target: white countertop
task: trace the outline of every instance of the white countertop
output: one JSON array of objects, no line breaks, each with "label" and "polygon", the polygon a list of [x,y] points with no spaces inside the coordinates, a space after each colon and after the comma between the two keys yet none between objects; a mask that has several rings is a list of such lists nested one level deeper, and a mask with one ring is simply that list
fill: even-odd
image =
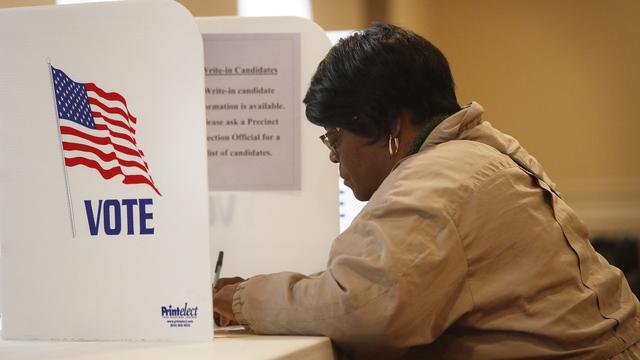
[{"label": "white countertop", "polygon": [[324,337],[288,336],[263,336],[250,334],[243,330],[236,329],[216,330],[214,341],[205,343],[139,342],[100,342],[22,341],[0,340],[0,360],[26,360],[37,359],[51,360],[56,359],[117,360],[138,360],[151,359],[155,360],[174,359],[231,359],[235,360],[246,359],[250,360],[269,359],[294,359],[315,360],[336,359],[330,340]]}]

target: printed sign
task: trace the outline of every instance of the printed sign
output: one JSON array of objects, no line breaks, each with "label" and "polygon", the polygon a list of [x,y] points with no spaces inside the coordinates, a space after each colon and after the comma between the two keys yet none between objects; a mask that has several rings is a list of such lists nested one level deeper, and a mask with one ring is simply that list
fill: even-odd
[{"label": "printed sign", "polygon": [[[145,184],[152,188],[157,195],[161,195],[156,187],[146,162],[136,140],[136,130],[137,118],[131,114],[124,97],[116,92],[107,92],[93,83],[79,83],[72,80],[61,70],[51,66],[53,85],[60,137],[64,160],[66,184],[73,232],[75,237],[75,227],[71,193],[66,167],[82,166],[97,171],[104,180],[119,178],[123,184]],[[120,235],[125,225],[127,235],[140,234],[153,234],[155,229],[147,222],[154,217],[150,209],[153,204],[153,198],[115,199],[83,200],[89,231],[93,237],[101,231],[101,223],[105,235]],[[137,227],[133,218],[137,217]]]},{"label": "printed sign", "polygon": [[204,34],[205,58],[205,80],[207,139],[209,170],[209,190],[300,190],[300,116],[299,79],[300,65],[299,34]]}]

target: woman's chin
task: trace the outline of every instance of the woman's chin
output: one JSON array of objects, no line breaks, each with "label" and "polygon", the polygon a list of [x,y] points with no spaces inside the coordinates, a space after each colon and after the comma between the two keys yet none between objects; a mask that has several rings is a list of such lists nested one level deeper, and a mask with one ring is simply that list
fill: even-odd
[{"label": "woman's chin", "polygon": [[360,201],[367,201],[368,199],[369,198],[356,189],[352,188],[351,189],[355,198]]},{"label": "woman's chin", "polygon": [[351,189],[354,196],[357,200],[361,201],[365,201],[369,200],[369,196],[364,195],[366,194],[361,194],[357,187],[356,189],[350,180],[344,178],[343,182],[345,186]]}]

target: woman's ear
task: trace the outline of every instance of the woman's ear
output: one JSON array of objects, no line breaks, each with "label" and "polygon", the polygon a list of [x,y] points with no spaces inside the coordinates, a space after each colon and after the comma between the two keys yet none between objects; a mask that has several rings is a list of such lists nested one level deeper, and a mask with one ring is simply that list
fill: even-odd
[{"label": "woman's ear", "polygon": [[391,137],[397,137],[401,136],[403,129],[412,126],[412,117],[411,113],[405,110],[401,110],[397,115],[391,128]]},{"label": "woman's ear", "polygon": [[400,158],[404,157],[404,152],[401,148],[401,144],[403,139],[401,139],[404,135],[403,131],[405,131],[411,120],[409,112],[403,110],[396,116],[392,125],[391,126],[389,137],[387,141],[388,148],[390,159],[394,159],[400,153]]}]

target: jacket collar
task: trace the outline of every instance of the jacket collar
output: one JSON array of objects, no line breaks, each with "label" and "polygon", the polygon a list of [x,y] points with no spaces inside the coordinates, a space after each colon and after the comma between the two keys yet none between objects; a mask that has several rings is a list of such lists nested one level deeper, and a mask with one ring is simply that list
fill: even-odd
[{"label": "jacket collar", "polygon": [[426,147],[433,146],[451,140],[457,139],[464,130],[476,126],[482,122],[482,115],[484,111],[483,107],[479,104],[475,102],[472,102],[464,106],[463,106],[461,110],[442,121],[430,134],[422,145],[421,150]]},{"label": "jacket collar", "polygon": [[540,163],[524,149],[516,139],[495,129],[489,122],[483,120],[482,117],[484,110],[481,105],[475,102],[471,102],[463,107],[460,111],[443,120],[429,135],[421,147],[419,152],[425,151],[429,148],[448,141],[457,140],[466,140],[479,142],[490,146],[499,152],[508,156],[522,168],[527,172],[536,177],[547,184],[553,191],[557,193],[556,186],[546,173]]}]

